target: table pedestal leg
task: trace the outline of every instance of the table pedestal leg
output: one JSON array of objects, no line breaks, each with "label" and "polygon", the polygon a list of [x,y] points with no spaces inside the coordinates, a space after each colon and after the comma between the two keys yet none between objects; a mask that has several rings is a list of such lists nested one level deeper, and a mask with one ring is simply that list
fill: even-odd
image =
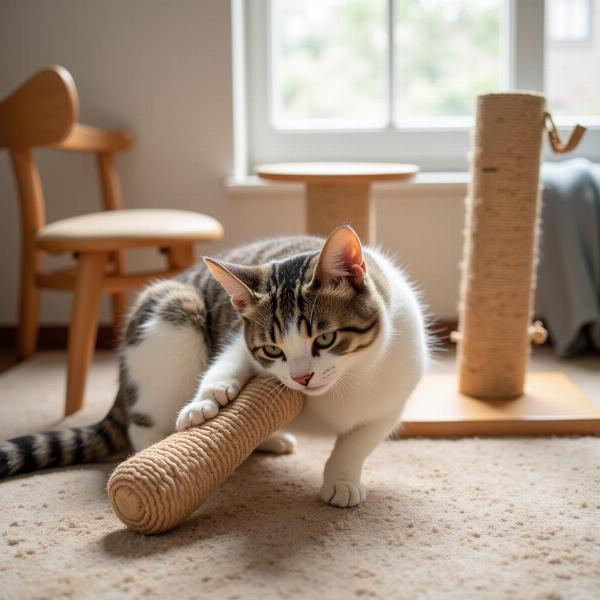
[{"label": "table pedestal leg", "polygon": [[325,237],[335,228],[344,224],[350,224],[357,232],[363,243],[373,243],[375,238],[375,216],[370,197],[370,184],[345,185],[341,184],[318,184],[308,183],[306,187],[306,211],[307,233]]}]

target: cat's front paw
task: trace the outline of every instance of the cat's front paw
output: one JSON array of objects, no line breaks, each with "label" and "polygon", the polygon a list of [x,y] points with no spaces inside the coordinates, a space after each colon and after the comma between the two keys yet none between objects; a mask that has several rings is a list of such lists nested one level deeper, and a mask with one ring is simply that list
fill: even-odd
[{"label": "cat's front paw", "polygon": [[212,399],[194,400],[182,408],[178,415],[176,422],[176,427],[177,431],[182,431],[189,428],[203,424],[207,420],[216,416],[219,410],[219,405]]},{"label": "cat's front paw", "polygon": [[214,400],[219,406],[224,407],[236,398],[239,394],[242,386],[237,379],[230,379],[212,383],[202,383],[196,397],[203,401],[208,400]]},{"label": "cat's front paw", "polygon": [[343,508],[356,506],[366,499],[366,489],[361,483],[341,480],[333,480],[329,481],[325,480],[320,490],[320,496],[323,501],[331,505]]},{"label": "cat's front paw", "polygon": [[182,408],[176,420],[176,428],[178,432],[201,424],[217,415],[220,407],[224,407],[237,397],[241,389],[241,385],[237,379],[230,379],[212,383],[202,383],[193,401]]}]

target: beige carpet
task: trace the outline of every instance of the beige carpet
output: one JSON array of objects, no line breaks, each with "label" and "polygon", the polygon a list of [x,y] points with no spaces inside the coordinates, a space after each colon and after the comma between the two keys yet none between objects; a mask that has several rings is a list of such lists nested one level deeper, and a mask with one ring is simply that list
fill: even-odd
[{"label": "beige carpet", "polygon": [[[143,537],[124,530],[108,506],[103,488],[111,465],[64,469],[0,482],[0,598],[217,598],[221,599],[274,598],[506,598],[587,599],[598,597],[600,586],[600,439],[580,438],[385,442],[368,461],[364,475],[370,496],[358,509],[342,510],[323,505],[315,496],[328,447],[322,442],[304,440],[297,455],[283,457],[254,455],[189,522],[173,532],[156,537]],[[3,433],[22,432],[29,419],[37,430],[58,417],[61,359],[43,354],[36,363],[0,377],[0,423]],[[103,411],[115,378],[111,360],[105,356],[97,363],[83,420]],[[43,397],[49,404],[41,410]]]}]

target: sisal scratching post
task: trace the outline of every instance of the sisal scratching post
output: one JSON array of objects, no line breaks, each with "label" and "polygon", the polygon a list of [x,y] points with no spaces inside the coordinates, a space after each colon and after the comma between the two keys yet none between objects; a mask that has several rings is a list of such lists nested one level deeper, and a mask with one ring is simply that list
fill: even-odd
[{"label": "sisal scratching post", "polygon": [[233,402],[220,411],[218,415],[201,426],[177,433],[142,451],[117,466],[108,483],[108,495],[115,513],[127,527],[140,533],[153,534],[164,532],[179,524],[200,506],[217,487],[226,480],[262,441],[296,417],[302,409],[304,399],[301,393],[289,390],[282,391],[279,382],[256,378],[249,382]]},{"label": "sisal scratching post", "polygon": [[542,343],[547,335],[541,324],[530,325],[535,287],[540,204],[539,172],[543,133],[548,130],[550,145],[555,153],[568,152],[577,146],[586,129],[576,126],[566,142],[562,142],[540,94],[524,92],[491,94],[478,96],[471,160],[471,177],[467,198],[459,322],[459,332],[452,337],[458,344],[458,375],[427,375],[407,403],[401,417],[402,425],[391,437],[426,436],[430,437],[499,435],[580,434],[600,433],[600,410],[562,373],[527,373],[530,341]]},{"label": "sisal scratching post", "polygon": [[375,213],[373,204],[370,200],[370,184],[312,184],[308,183],[306,187],[306,229],[312,234],[327,238],[330,232],[343,223],[350,223],[361,239],[367,243],[373,243],[375,238]]},{"label": "sisal scratching post", "polygon": [[529,351],[529,327],[531,323],[540,211],[539,171],[546,110],[544,97],[534,93],[485,94],[478,97],[471,163],[471,176],[466,205],[465,245],[459,322],[461,335],[458,355],[460,392],[482,399],[515,398],[523,394]]}]

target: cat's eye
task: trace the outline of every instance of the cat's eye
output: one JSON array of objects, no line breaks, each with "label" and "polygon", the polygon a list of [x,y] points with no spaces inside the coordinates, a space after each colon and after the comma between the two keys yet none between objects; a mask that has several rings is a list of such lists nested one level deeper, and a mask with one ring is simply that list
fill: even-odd
[{"label": "cat's eye", "polygon": [[336,336],[336,332],[330,332],[328,333],[322,334],[316,338],[315,343],[316,346],[321,349],[325,349],[331,346],[335,342]]},{"label": "cat's eye", "polygon": [[279,347],[271,345],[265,345],[264,347],[263,345],[263,350],[266,355],[271,358],[279,358],[283,356],[283,352]]}]

